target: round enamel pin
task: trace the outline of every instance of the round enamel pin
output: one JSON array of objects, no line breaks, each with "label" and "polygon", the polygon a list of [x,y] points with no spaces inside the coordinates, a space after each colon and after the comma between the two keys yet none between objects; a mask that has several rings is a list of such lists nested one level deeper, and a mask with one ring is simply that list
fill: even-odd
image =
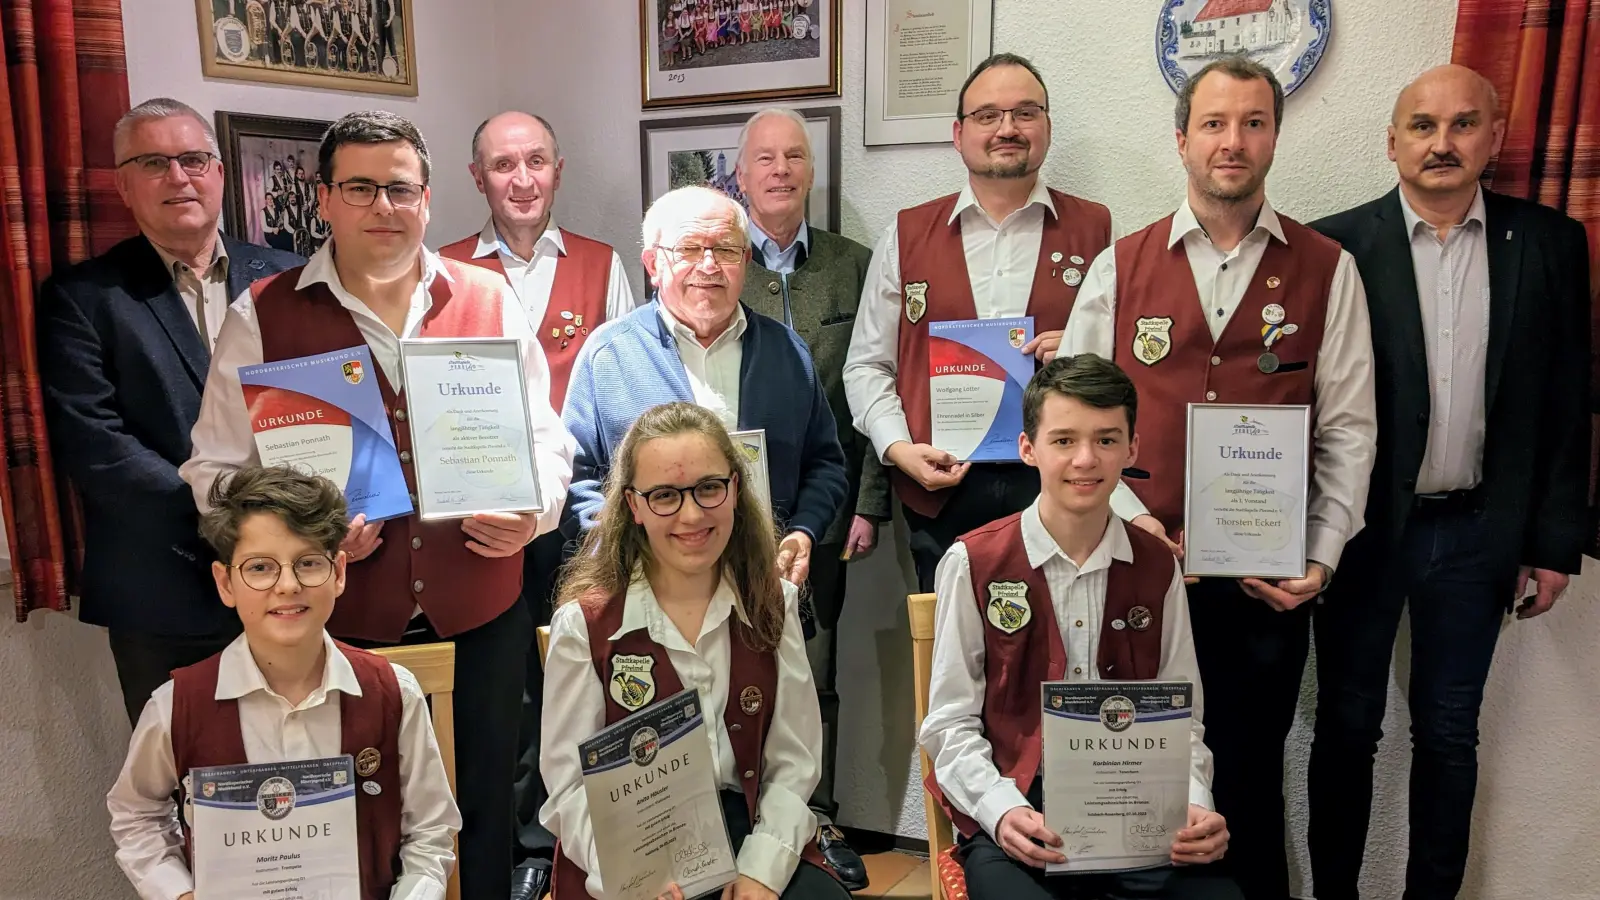
[{"label": "round enamel pin", "polygon": [[741,710],[748,715],[756,715],[760,712],[763,702],[763,693],[758,687],[751,685],[744,688],[739,695],[739,702]]},{"label": "round enamel pin", "polygon": [[373,747],[368,747],[359,752],[355,761],[356,771],[359,776],[365,778],[370,777],[376,773],[381,766],[382,758],[380,751]]},{"label": "round enamel pin", "polygon": [[1275,325],[1281,324],[1285,321],[1286,313],[1284,307],[1277,303],[1273,303],[1265,306],[1262,311],[1262,320],[1268,324]]},{"label": "round enamel pin", "polygon": [[1069,267],[1063,272],[1063,281],[1069,287],[1077,287],[1082,281],[1082,273],[1077,268]]}]

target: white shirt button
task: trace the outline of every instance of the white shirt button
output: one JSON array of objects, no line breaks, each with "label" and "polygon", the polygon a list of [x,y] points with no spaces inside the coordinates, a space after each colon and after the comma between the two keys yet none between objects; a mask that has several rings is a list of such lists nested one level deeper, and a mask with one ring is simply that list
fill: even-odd
[{"label": "white shirt button", "polygon": [[1214,366],[1220,365],[1222,361],[1219,356],[1212,356],[1211,359],[1211,364]]},{"label": "white shirt button", "polygon": [[424,589],[424,581],[419,579],[414,581],[412,586],[414,593],[421,593]]}]

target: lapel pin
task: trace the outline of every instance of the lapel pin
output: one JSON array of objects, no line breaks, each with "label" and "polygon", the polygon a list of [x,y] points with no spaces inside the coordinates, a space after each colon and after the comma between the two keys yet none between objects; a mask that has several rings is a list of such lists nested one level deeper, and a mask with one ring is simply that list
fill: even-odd
[{"label": "lapel pin", "polygon": [[1279,287],[1282,281],[1276,276],[1271,276],[1266,279],[1265,285],[1269,289],[1275,289]]},{"label": "lapel pin", "polygon": [[1053,263],[1060,263],[1063,258],[1063,254],[1058,251],[1052,253],[1050,258]]},{"label": "lapel pin", "polygon": [[1070,262],[1075,265],[1082,265],[1085,263],[1085,259],[1078,255],[1072,255],[1069,259]]},{"label": "lapel pin", "polygon": [[[1270,325],[1278,325],[1284,323],[1286,316],[1286,312],[1283,306],[1276,303],[1272,303],[1265,306],[1262,311],[1262,318],[1264,322]],[[1268,279],[1270,283],[1273,279]]]}]

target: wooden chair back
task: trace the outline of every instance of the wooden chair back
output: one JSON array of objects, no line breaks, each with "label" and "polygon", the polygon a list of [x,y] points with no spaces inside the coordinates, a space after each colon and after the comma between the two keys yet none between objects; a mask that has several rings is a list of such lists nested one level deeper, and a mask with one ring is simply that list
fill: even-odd
[{"label": "wooden chair back", "polygon": [[542,668],[547,656],[550,637],[550,626],[539,626],[537,629],[537,640],[539,656]]},{"label": "wooden chair back", "polygon": [[[913,652],[916,729],[918,733],[928,710],[933,658],[936,595],[932,593],[909,594],[907,600]],[[943,900],[943,891],[939,871],[939,861],[943,853],[954,844],[951,822],[925,789],[923,795],[929,847],[930,900]],[[920,747],[918,753],[924,780],[932,773],[932,760]]]},{"label": "wooden chair back", "polygon": [[[381,649],[373,651],[408,670],[417,680],[430,705],[431,719],[452,796],[456,791],[456,777],[453,702],[455,671],[455,648],[453,643],[443,642]],[[458,865],[451,872],[447,885],[446,900],[461,900]],[[459,841],[457,841],[457,857],[459,862]]]}]

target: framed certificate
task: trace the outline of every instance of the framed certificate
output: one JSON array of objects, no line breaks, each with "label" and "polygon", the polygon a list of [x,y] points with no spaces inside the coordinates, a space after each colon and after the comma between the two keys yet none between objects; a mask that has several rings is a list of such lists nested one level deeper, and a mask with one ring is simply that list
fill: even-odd
[{"label": "framed certificate", "polygon": [[867,0],[867,37],[865,87],[865,145],[950,142],[960,90],[972,69],[992,52],[993,0]]},{"label": "framed certificate", "polygon": [[770,513],[772,509],[765,429],[744,430],[729,433],[736,448],[745,458],[750,483],[741,485],[741,489],[754,491]]},{"label": "framed certificate", "polygon": [[409,415],[419,511],[423,520],[462,518],[488,512],[536,512],[544,509],[533,452],[532,427],[519,341],[510,337],[471,339],[418,339],[401,341],[402,371]]},{"label": "framed certificate", "polygon": [[1311,440],[1311,409],[1305,405],[1269,405],[1189,404],[1187,410],[1187,440],[1184,517],[1184,573],[1193,576],[1304,578],[1306,566],[1306,517]]}]

